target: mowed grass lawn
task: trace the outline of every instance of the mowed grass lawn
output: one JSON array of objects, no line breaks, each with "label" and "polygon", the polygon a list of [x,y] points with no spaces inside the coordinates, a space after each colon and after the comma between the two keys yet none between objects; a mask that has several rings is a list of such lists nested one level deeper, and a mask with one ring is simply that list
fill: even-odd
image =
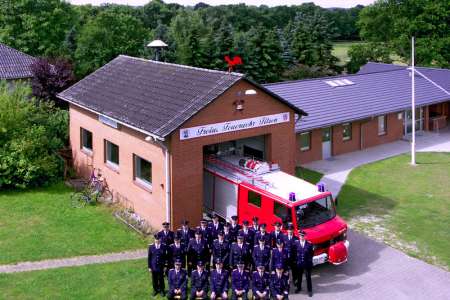
[{"label": "mowed grass lawn", "polygon": [[349,41],[347,42],[337,42],[333,43],[333,47],[332,54],[333,55],[339,59],[338,64],[342,66],[348,63],[350,60],[349,55],[348,57],[348,52],[351,46],[354,45],[362,43],[363,42],[355,41]]},{"label": "mowed grass lawn", "polygon": [[450,153],[417,153],[417,166],[410,166],[410,155],[403,155],[366,165],[352,171],[340,193],[339,200],[338,213],[351,223],[355,229],[364,231],[370,235],[404,251],[411,255],[441,266],[450,270]]},{"label": "mowed grass lawn", "polygon": [[72,191],[61,182],[50,187],[19,191],[0,192],[0,264],[6,264],[24,261],[34,261],[53,258],[59,258],[115,252],[146,247],[147,242],[137,234],[115,219],[110,209],[104,206],[90,206],[80,209],[72,208],[70,204],[70,195]]},{"label": "mowed grass lawn", "polygon": [[9,274],[0,274],[0,299],[94,299],[98,300],[103,299],[164,299],[161,297],[153,297],[150,278],[145,259],[121,262],[54,269],[48,270],[19,273]]}]

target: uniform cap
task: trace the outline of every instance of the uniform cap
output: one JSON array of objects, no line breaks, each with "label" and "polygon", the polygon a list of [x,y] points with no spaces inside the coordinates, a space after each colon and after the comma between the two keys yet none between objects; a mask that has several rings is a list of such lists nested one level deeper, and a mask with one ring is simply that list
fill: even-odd
[{"label": "uniform cap", "polygon": [[155,234],[154,237],[155,240],[160,240],[161,239],[159,235]]},{"label": "uniform cap", "polygon": [[222,259],[221,258],[217,258],[215,262],[217,264],[221,264],[222,263]]},{"label": "uniform cap", "polygon": [[257,268],[265,268],[265,265],[261,262],[260,261],[257,265]]},{"label": "uniform cap", "polygon": [[202,219],[200,222],[200,223],[205,224],[207,223],[207,220],[206,219]]},{"label": "uniform cap", "polygon": [[266,228],[266,224],[265,223],[261,223],[263,224],[260,224],[260,228]]},{"label": "uniform cap", "polygon": [[276,244],[278,245],[282,245],[284,243],[282,239],[277,239]]},{"label": "uniform cap", "polygon": [[228,222],[224,224],[224,227],[228,227],[228,228],[232,225]]},{"label": "uniform cap", "polygon": [[218,235],[220,236],[224,236],[224,232],[221,230],[219,230]]},{"label": "uniform cap", "polygon": [[237,265],[244,265],[244,261],[240,260],[237,262]]},{"label": "uniform cap", "polygon": [[162,225],[164,226],[168,226],[171,224],[168,222],[163,222]]},{"label": "uniform cap", "polygon": [[204,266],[204,265],[203,261],[199,260],[197,263],[197,266]]},{"label": "uniform cap", "polygon": [[197,229],[195,233],[197,235],[202,235],[202,231],[198,229]]},{"label": "uniform cap", "polygon": [[260,219],[256,216],[255,215],[252,219],[252,221],[257,221]]},{"label": "uniform cap", "polygon": [[288,230],[294,230],[294,225],[291,223],[289,223],[287,227]]},{"label": "uniform cap", "polygon": [[299,234],[299,235],[303,237],[304,236],[306,235],[306,232],[302,230],[301,230]]},{"label": "uniform cap", "polygon": [[237,237],[237,239],[244,239],[244,236],[241,234],[240,233]]},{"label": "uniform cap", "polygon": [[189,223],[189,221],[187,220],[183,220],[181,223],[181,225],[188,225]]},{"label": "uniform cap", "polygon": [[281,263],[277,263],[275,267],[277,268],[275,269],[283,269],[283,265]]},{"label": "uniform cap", "polygon": [[180,240],[181,239],[181,235],[178,231],[176,234],[175,232],[174,239],[175,240]]},{"label": "uniform cap", "polygon": [[278,221],[274,223],[274,226],[281,226],[281,223]]},{"label": "uniform cap", "polygon": [[232,218],[231,219],[235,221],[239,218],[235,215],[230,217]]},{"label": "uniform cap", "polygon": [[248,226],[249,225],[249,221],[248,220],[244,220],[243,223],[243,225]]},{"label": "uniform cap", "polygon": [[265,242],[265,238],[262,236],[260,236],[258,240],[258,241],[262,241]]},{"label": "uniform cap", "polygon": [[181,265],[182,264],[182,260],[179,258],[178,257],[175,261],[176,266],[177,265]]}]

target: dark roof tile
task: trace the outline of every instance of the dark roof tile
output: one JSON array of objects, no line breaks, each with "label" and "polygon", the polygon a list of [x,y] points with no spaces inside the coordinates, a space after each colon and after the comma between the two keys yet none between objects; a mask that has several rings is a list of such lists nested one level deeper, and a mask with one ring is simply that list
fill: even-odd
[{"label": "dark roof tile", "polygon": [[4,44],[0,43],[0,79],[14,79],[29,78],[33,76],[31,70],[30,65],[34,62],[35,58],[19,51],[8,46]]}]

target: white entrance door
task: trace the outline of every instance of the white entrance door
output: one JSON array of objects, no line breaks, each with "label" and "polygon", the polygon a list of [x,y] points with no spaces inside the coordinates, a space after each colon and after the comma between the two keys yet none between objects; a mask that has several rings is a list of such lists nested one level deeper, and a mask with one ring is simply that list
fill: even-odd
[{"label": "white entrance door", "polygon": [[322,133],[322,159],[328,159],[332,156],[331,151],[331,127],[327,127],[329,128],[323,128]]}]

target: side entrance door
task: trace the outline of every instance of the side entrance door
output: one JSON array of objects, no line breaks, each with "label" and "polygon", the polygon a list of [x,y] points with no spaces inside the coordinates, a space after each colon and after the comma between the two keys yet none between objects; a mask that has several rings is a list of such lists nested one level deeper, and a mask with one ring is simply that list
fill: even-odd
[{"label": "side entrance door", "polygon": [[327,159],[331,158],[332,154],[331,153],[331,127],[327,127],[329,128],[323,128],[322,131],[322,159]]}]

